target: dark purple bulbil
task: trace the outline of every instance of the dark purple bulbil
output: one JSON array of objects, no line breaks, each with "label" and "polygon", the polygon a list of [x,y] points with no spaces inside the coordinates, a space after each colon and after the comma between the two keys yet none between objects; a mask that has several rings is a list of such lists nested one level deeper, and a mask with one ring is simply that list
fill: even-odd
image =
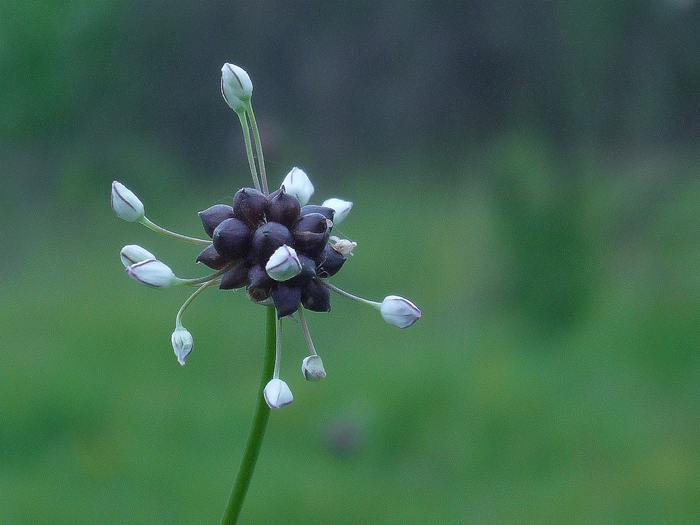
[{"label": "dark purple bulbil", "polygon": [[[236,193],[233,199],[233,207],[221,204],[215,205],[199,213],[206,233],[212,238],[212,244],[203,250],[196,261],[218,270],[237,263],[222,275],[220,289],[232,289],[246,287],[249,297],[256,302],[262,302],[271,298],[280,318],[292,314],[302,305],[309,310],[319,312],[328,312],[331,308],[328,288],[323,285],[322,278],[330,277],[339,271],[345,261],[345,257],[334,249],[328,242],[332,226],[333,210],[322,206],[308,205],[302,208],[295,197],[280,189],[267,196],[252,188],[243,188]],[[286,282],[273,281],[266,273],[265,266],[269,258],[275,250],[285,244],[294,248],[302,266],[302,272]]]}]

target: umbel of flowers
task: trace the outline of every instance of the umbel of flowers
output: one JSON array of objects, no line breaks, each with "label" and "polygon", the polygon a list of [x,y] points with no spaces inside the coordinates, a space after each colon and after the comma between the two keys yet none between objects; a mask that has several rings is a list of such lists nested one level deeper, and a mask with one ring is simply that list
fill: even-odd
[{"label": "umbel of flowers", "polygon": [[[362,298],[341,289],[331,282],[352,255],[358,243],[333,235],[334,227],[345,220],[353,206],[352,202],[336,198],[327,199],[322,204],[309,204],[315,188],[301,168],[293,167],[276,190],[269,192],[259,131],[251,105],[253,86],[247,73],[237,65],[225,64],[222,69],[221,89],[224,100],[239,117],[254,187],[243,187],[234,193],[230,202],[216,204],[198,213],[207,238],[192,237],[167,230],[148,219],[142,201],[122,183],[113,181],[111,196],[112,207],[117,216],[126,221],[139,223],[160,234],[202,247],[195,261],[210,268],[215,272],[200,278],[180,278],[151,252],[137,245],[128,245],[121,249],[120,257],[128,275],[141,284],[155,288],[190,286],[196,288],[177,312],[171,343],[179,364],[184,365],[194,346],[193,338],[182,322],[183,313],[197,296],[207,289],[217,287],[222,290],[243,289],[253,303],[274,306],[277,314],[276,331],[276,350],[274,371],[263,392],[264,399],[270,408],[280,408],[291,403],[294,398],[287,384],[279,378],[281,351],[281,318],[297,316],[310,354],[302,361],[301,371],[305,380],[314,381],[325,378],[326,372],[312,340],[303,310],[325,313],[331,312],[330,291],[377,309],[387,323],[402,328],[411,327],[421,316],[421,310],[409,300],[396,295],[388,295],[381,303]],[[257,166],[253,152],[253,140],[257,151]]]}]

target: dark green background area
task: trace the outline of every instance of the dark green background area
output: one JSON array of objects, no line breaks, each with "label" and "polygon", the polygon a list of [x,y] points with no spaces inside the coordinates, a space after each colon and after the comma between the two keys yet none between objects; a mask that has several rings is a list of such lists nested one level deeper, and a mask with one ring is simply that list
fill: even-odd
[{"label": "dark green background area", "polygon": [[168,339],[186,290],[149,290],[126,278],[117,256],[122,245],[135,243],[148,248],[186,278],[206,273],[193,263],[197,251],[115,218],[109,206],[109,182],[118,178],[142,197],[150,219],[183,233],[202,235],[196,212],[250,184],[238,121],[219,97],[219,68],[228,60],[251,73],[272,186],[295,164],[307,170],[316,187],[315,201],[335,196],[354,201],[354,211],[338,229],[360,245],[334,283],[373,300],[394,292],[412,298],[425,312],[420,322],[406,332],[385,324],[376,312],[334,296],[332,313],[307,316],[329,377],[321,383],[305,383],[299,369],[306,350],[298,325],[286,321],[282,373],[295,395],[294,405],[273,413],[242,523],[631,523],[698,523],[700,376],[700,183],[700,3],[690,0],[591,2],[271,2],[141,3],[105,1],[5,2],[0,6],[0,238],[4,246],[0,282],[0,524],[216,524],[225,504],[251,421],[262,358],[264,311],[239,292],[206,292],[184,316],[196,344],[187,366],[178,366]]}]

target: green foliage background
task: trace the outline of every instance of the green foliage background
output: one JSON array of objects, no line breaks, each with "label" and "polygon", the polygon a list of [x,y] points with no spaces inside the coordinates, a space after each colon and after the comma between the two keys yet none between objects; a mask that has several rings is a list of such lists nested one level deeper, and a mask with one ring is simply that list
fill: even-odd
[{"label": "green foliage background", "polygon": [[242,521],[248,523],[696,523],[700,521],[698,428],[700,363],[699,113],[700,74],[697,2],[276,2],[134,3],[104,0],[45,3],[5,2],[0,8],[0,146],[3,259],[0,280],[0,524],[216,523],[223,509],[251,420],[261,362],[263,313],[240,293],[207,293],[185,316],[197,346],[186,367],[178,367],[168,341],[184,290],[152,291],[125,278],[116,253],[124,243],[144,244],[183,276],[201,275],[192,250],[115,219],[108,205],[109,182],[119,178],[143,198],[150,218],[181,232],[199,234],[197,210],[228,200],[237,187],[250,184],[237,123],[218,96],[219,66],[228,59],[251,72],[273,185],[295,164],[307,169],[321,199],[336,195],[356,202],[341,230],[360,247],[335,282],[364,296],[404,293],[423,308],[424,318],[407,332],[385,325],[376,313],[335,298],[333,314],[311,316],[312,331],[330,376],[322,384],[305,384],[298,369],[306,348],[294,322],[286,324],[283,372],[296,397],[293,406],[274,413]]}]

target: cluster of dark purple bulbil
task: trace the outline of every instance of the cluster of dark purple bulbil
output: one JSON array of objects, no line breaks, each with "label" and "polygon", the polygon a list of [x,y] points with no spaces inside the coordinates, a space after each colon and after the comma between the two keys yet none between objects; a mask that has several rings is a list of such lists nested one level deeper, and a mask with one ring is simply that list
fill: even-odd
[{"label": "cluster of dark purple bulbil", "polygon": [[[339,271],[345,261],[345,257],[333,248],[329,241],[334,212],[331,208],[314,205],[301,206],[296,197],[286,193],[283,187],[268,196],[253,188],[243,188],[234,195],[233,206],[217,204],[199,213],[205,230],[212,240],[212,244],[203,250],[196,260],[218,271],[231,266],[221,277],[220,289],[233,289],[245,287],[251,300],[255,302],[264,302],[272,298],[279,318],[292,314],[302,305],[307,309],[318,312],[329,312],[331,308],[328,288],[319,279],[330,277]],[[295,250],[301,266],[301,273],[284,282],[275,281],[267,274],[265,267],[271,255],[284,244]]]}]

